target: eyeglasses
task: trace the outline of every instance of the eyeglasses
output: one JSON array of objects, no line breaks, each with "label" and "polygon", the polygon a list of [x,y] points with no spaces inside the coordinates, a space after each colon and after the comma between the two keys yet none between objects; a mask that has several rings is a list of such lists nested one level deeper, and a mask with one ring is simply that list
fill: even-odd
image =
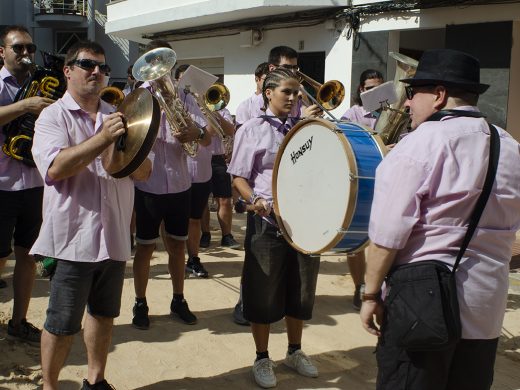
[{"label": "eyeglasses", "polygon": [[111,69],[109,65],[105,63],[103,63],[90,59],[77,59],[72,61],[71,61],[67,64],[70,65],[76,65],[81,68],[90,72],[94,71],[97,66],[98,66],[101,73],[106,73],[104,74],[110,73]]},{"label": "eyeglasses", "polygon": [[9,45],[6,47],[11,47],[13,51],[17,54],[23,54],[25,48],[29,54],[34,54],[37,48],[36,44],[31,43],[29,44],[19,44]]},{"label": "eyeglasses", "polygon": [[297,65],[283,64],[279,66],[289,70],[294,71],[295,71],[299,70],[299,66]]},{"label": "eyeglasses", "polygon": [[406,96],[408,100],[412,100],[416,92],[417,92],[414,88],[416,89],[428,87],[433,87],[436,85],[432,84],[423,84],[425,85],[407,86],[405,88]]}]

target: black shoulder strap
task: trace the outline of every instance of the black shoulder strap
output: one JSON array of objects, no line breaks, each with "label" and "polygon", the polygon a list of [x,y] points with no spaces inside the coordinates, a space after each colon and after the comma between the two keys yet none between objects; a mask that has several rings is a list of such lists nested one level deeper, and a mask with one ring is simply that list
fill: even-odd
[{"label": "black shoulder strap", "polygon": [[452,272],[454,274],[460,262],[475,231],[487,202],[495,179],[498,163],[500,151],[500,140],[498,132],[494,126],[488,123],[490,131],[490,153],[487,174],[485,180],[483,189],[478,199],[474,210],[470,218],[468,228],[453,268]]},{"label": "black shoulder strap", "polygon": [[426,121],[439,121],[445,117],[462,117],[481,118],[485,118],[485,115],[479,111],[471,111],[452,109],[448,109],[442,110],[436,112],[429,117]]}]

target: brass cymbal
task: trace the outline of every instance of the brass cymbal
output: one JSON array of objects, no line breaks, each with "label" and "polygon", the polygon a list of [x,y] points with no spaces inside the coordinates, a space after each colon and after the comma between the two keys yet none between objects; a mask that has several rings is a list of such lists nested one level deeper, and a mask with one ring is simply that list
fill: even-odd
[{"label": "brass cymbal", "polygon": [[116,178],[122,178],[128,176],[138,168],[147,157],[155,141],[159,129],[160,119],[160,108],[158,102],[146,88],[137,88],[126,97],[118,108],[118,112],[120,112],[124,115],[127,132],[105,150],[102,156],[102,164],[107,173]]}]

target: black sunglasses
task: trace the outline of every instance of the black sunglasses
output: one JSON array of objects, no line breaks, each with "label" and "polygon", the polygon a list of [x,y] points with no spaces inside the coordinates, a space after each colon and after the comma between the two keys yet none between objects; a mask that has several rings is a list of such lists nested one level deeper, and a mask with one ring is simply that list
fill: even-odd
[{"label": "black sunglasses", "polygon": [[406,96],[408,100],[412,100],[416,92],[414,89],[415,88],[433,87],[437,86],[434,84],[422,84],[424,85],[409,86],[411,85],[406,86],[405,89]]},{"label": "black sunglasses", "polygon": [[30,54],[36,53],[35,52],[37,48],[37,46],[35,44],[31,43],[29,44],[18,44],[10,45],[7,47],[11,47],[13,51],[17,54],[23,54],[25,48],[26,51]]},{"label": "black sunglasses", "polygon": [[71,61],[67,64],[70,65],[76,65],[81,68],[88,71],[94,71],[97,65],[98,67],[99,65],[100,72],[105,73],[105,74],[110,73],[111,69],[109,65],[105,63],[103,63],[90,59],[77,59],[72,61]]}]

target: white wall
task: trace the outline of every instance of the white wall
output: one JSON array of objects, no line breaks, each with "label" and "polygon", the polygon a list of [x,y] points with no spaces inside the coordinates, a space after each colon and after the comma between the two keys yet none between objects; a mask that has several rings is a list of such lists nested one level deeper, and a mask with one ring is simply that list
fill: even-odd
[{"label": "white wall", "polygon": [[[257,46],[241,49],[239,35],[172,42],[171,43],[180,60],[185,60],[205,58],[224,57],[225,82],[231,93],[229,108],[234,115],[237,106],[254,92],[255,88],[254,77],[254,71],[258,64],[267,61],[268,54],[271,48],[280,45],[287,45],[297,50],[299,46],[299,41],[304,41],[304,52],[326,51],[325,80],[338,79],[345,85],[348,92],[350,84],[352,49],[352,41],[348,41],[344,36],[338,37],[335,31],[325,29],[324,23],[316,26],[287,29],[269,30],[264,32],[263,42]],[[348,97],[341,106],[332,113],[340,115],[348,108]]]}]

